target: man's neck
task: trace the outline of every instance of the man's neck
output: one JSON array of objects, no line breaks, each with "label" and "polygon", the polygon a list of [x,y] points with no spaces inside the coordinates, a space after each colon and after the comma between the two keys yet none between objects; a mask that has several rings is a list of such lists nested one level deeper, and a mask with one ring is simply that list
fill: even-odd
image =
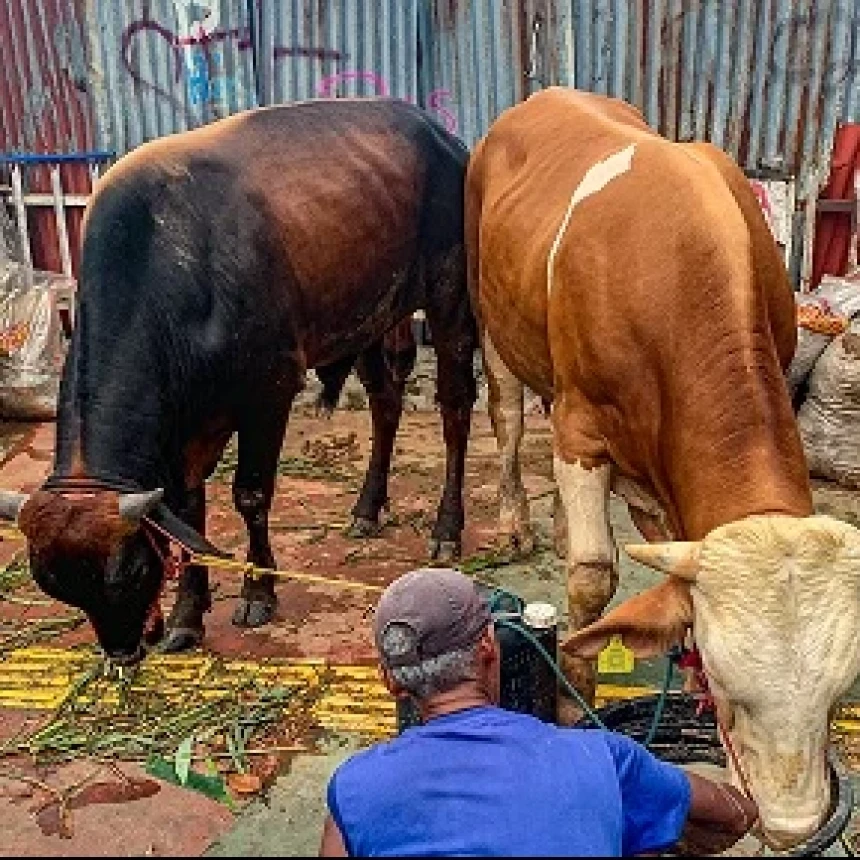
[{"label": "man's neck", "polygon": [[478,707],[492,706],[494,703],[484,688],[475,682],[467,682],[442,693],[438,693],[418,703],[418,708],[421,716],[422,722],[426,723],[433,719],[467,709]]}]

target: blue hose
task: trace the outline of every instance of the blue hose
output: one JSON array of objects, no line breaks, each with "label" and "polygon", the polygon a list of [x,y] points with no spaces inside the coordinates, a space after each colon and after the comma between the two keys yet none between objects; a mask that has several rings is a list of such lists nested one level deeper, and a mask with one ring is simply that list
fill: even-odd
[{"label": "blue hose", "polygon": [[[494,623],[515,631],[530,643],[547,663],[565,690],[575,701],[592,722],[601,729],[607,730],[606,726],[597,714],[588,704],[582,696],[569,682],[562,672],[555,658],[548,653],[540,641],[529,631],[515,621],[503,618],[494,618]],[[644,742],[646,747],[652,744],[663,715],[673,674],[674,663],[677,655],[671,652],[667,655],[667,664],[660,696],[656,706],[653,720]],[[512,593],[495,585],[490,600],[490,612],[497,612],[500,598],[507,596],[521,604],[521,599]]]}]

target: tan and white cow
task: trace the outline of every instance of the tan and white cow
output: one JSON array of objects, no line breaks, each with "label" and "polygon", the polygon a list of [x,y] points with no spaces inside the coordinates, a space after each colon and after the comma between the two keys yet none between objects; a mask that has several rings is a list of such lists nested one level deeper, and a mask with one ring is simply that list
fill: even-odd
[{"label": "tan and white cow", "polygon": [[[829,792],[825,760],[830,708],[860,670],[860,530],[828,517],[814,516],[806,464],[783,374],[796,345],[794,300],[783,262],[744,175],[730,158],[709,144],[675,144],[654,133],[631,105],[601,96],[553,87],[504,112],[474,151],[467,174],[467,234],[472,294],[481,322],[492,418],[502,458],[501,528],[525,544],[529,539],[528,509],[516,457],[522,430],[522,384],[552,402],[554,472],[566,516],[570,638],[564,643],[566,672],[582,691],[593,692],[592,658],[616,632],[642,656],[660,653],[692,628],[723,721],[760,808],[764,829],[773,845],[794,844],[814,830],[826,813]],[[617,559],[607,511],[612,486],[632,501],[634,520],[649,539],[663,534],[668,541],[628,548],[631,556],[668,574],[665,581],[600,618],[616,587]]]}]

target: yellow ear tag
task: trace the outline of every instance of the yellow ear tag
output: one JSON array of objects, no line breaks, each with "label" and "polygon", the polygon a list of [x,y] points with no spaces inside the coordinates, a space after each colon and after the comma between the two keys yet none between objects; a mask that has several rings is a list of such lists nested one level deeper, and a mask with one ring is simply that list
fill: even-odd
[{"label": "yellow ear tag", "polygon": [[611,637],[609,642],[606,646],[598,655],[597,669],[600,674],[629,674],[633,672],[635,661],[633,651],[623,644],[621,636],[616,634]]}]

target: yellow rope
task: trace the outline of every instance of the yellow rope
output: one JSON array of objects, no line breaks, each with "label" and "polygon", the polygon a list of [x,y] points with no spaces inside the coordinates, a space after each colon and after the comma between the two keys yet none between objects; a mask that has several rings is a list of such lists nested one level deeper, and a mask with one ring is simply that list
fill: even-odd
[{"label": "yellow rope", "polygon": [[192,553],[190,562],[211,567],[232,570],[240,570],[245,574],[255,578],[266,574],[324,584],[331,584],[346,588],[350,588],[382,592],[385,587],[377,585],[342,579],[328,577],[295,571],[285,571],[269,568],[259,567],[251,563],[225,559],[207,555]]},{"label": "yellow rope", "polygon": [[[249,562],[245,562],[196,553],[192,553],[189,562],[227,570],[238,570],[245,574],[255,578],[267,574],[280,577],[336,586],[378,592],[385,590],[383,586],[342,579],[328,577],[295,571],[288,571],[259,567]],[[24,536],[18,529],[10,528],[0,528],[0,540],[23,540]]]}]

